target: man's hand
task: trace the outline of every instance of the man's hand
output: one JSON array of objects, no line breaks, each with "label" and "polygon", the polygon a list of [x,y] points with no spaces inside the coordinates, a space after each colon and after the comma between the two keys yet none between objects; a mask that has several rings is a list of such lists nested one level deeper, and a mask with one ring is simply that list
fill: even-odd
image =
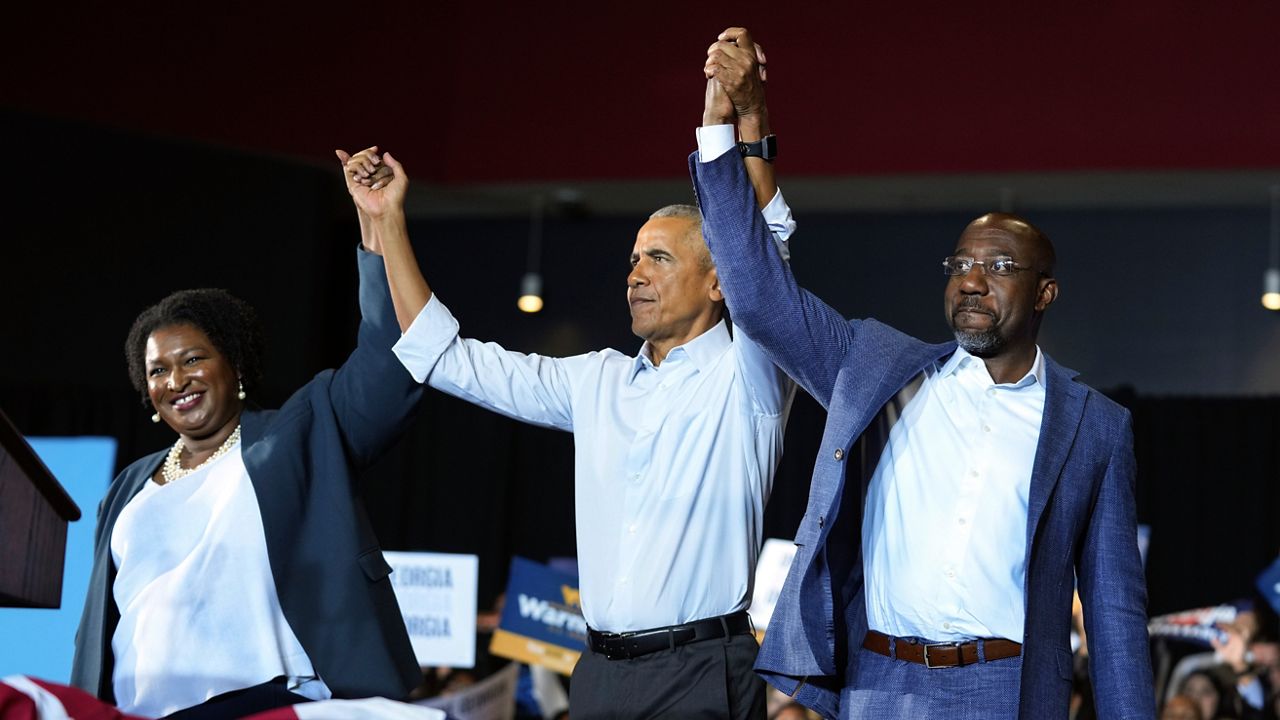
[{"label": "man's hand", "polygon": [[1227,638],[1225,642],[1220,641],[1212,637],[1210,641],[1211,645],[1223,663],[1227,665],[1238,675],[1248,670],[1249,664],[1246,654],[1249,642],[1248,631],[1233,623],[1218,626],[1226,633]]},{"label": "man's hand", "polygon": [[408,179],[401,165],[388,153],[379,155],[377,146],[372,146],[352,156],[342,150],[335,150],[335,154],[343,164],[343,175],[347,188],[360,212],[372,219],[380,218],[389,212],[402,212],[404,199],[408,184]]},{"label": "man's hand", "polygon": [[704,104],[703,127],[728,124],[734,124],[736,117],[733,103],[724,89],[716,78],[708,78],[707,83]]},{"label": "man's hand", "polygon": [[[746,28],[731,27],[727,29],[718,36],[718,40],[708,48],[704,72],[709,81],[717,83],[732,104],[734,113],[740,122],[747,120],[759,121],[767,115],[764,87],[766,80],[766,59],[762,48],[755,44]],[[709,83],[704,110],[704,124],[715,124],[706,121],[732,122],[732,118],[726,118],[716,90]]]}]

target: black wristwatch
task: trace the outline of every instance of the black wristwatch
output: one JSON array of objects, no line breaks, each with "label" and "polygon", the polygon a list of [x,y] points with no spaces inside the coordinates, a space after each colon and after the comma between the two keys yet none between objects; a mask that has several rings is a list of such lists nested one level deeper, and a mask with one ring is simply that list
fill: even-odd
[{"label": "black wristwatch", "polygon": [[753,142],[739,142],[736,146],[743,157],[758,157],[768,162],[772,162],[777,156],[777,144],[776,135],[770,134],[760,140]]}]

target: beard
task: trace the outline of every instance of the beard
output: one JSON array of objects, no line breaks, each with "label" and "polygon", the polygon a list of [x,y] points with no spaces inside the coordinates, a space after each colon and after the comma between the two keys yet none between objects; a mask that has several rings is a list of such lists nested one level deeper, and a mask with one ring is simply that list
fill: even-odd
[{"label": "beard", "polygon": [[[1001,335],[996,326],[994,315],[982,308],[979,299],[973,296],[963,296],[948,319],[948,323],[953,331],[957,344],[967,352],[976,357],[990,357],[1001,351],[1006,345],[1006,338]],[[963,329],[956,326],[956,315],[963,310],[970,310],[990,316],[992,320],[991,326],[984,330],[972,329]]]},{"label": "beard", "polygon": [[989,357],[998,353],[1006,345],[1006,340],[994,328],[982,331],[970,331],[953,328],[955,338],[958,345],[970,354],[976,357]]}]

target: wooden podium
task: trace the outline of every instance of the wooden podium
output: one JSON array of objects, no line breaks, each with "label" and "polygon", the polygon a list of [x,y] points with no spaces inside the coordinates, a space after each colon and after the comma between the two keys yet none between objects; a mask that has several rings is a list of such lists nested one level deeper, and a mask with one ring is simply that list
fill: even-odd
[{"label": "wooden podium", "polygon": [[0,606],[46,608],[60,607],[65,554],[67,523],[81,518],[80,510],[5,415],[0,410]]}]

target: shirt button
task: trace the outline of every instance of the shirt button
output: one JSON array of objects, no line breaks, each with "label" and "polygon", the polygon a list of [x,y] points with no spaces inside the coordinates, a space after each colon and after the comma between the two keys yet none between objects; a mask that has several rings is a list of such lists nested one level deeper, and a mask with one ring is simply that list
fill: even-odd
[{"label": "shirt button", "polygon": [[988,425],[984,425],[983,428],[984,432],[991,432],[991,427]]},{"label": "shirt button", "polygon": [[636,481],[638,482],[641,478],[641,474],[639,473],[635,473],[631,475],[631,479],[632,481]]},{"label": "shirt button", "polygon": [[950,630],[951,628],[951,623],[947,622],[943,622],[941,627],[945,630]]},{"label": "shirt button", "polygon": [[628,533],[632,535],[636,534],[637,528],[637,524],[633,523],[628,526]]},{"label": "shirt button", "polygon": [[844,453],[842,448],[837,448],[834,452],[834,458],[838,461],[842,460]]},{"label": "shirt button", "polygon": [[959,525],[964,526],[967,522],[965,518],[962,517],[958,519],[958,521]]},{"label": "shirt button", "polygon": [[995,388],[992,388],[987,390],[987,395],[993,397],[997,394],[995,393],[997,392]]},{"label": "shirt button", "polygon": [[952,569],[948,569],[945,573],[947,578],[954,579],[956,575],[956,574],[954,570]]},{"label": "shirt button", "polygon": [[627,584],[628,580],[626,577],[620,577],[618,581],[618,585],[623,585]]},{"label": "shirt button", "polygon": [[970,476],[975,478],[979,476],[979,472],[976,470],[971,470],[969,474]]}]

